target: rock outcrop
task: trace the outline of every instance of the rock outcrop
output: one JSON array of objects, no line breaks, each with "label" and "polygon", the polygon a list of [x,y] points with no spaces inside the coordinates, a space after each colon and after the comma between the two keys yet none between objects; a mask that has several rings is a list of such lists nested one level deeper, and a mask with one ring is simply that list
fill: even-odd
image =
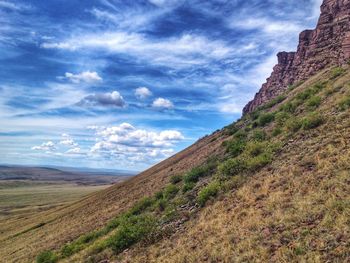
[{"label": "rock outcrop", "polygon": [[283,92],[290,85],[295,84],[308,78],[326,67],[333,65],[341,65],[348,62],[350,58],[350,0],[324,0],[321,9],[321,14],[316,29],[312,30],[305,30],[300,34],[297,52],[282,52],[278,54],[278,64],[274,67],[272,75],[270,76],[252,101],[247,104],[243,110],[243,115],[253,111],[260,105],[265,103]]}]

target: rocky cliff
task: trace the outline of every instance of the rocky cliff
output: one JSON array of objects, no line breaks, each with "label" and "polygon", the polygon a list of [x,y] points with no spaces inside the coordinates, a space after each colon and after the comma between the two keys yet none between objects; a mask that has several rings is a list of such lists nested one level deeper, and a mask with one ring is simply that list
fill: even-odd
[{"label": "rocky cliff", "polygon": [[280,94],[290,85],[297,83],[306,79],[328,66],[333,65],[340,65],[349,61],[350,57],[350,0],[324,0],[321,9],[321,14],[316,29],[312,30],[306,30],[301,33],[299,39],[299,44],[296,52],[282,52],[278,54],[278,64],[274,67],[273,72],[252,101],[247,104],[243,110],[243,115],[253,111],[259,106]]}]

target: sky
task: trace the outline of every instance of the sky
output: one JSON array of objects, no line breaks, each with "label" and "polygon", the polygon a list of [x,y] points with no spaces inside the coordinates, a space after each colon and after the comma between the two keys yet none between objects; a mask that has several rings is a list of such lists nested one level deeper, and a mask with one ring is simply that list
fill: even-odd
[{"label": "sky", "polygon": [[316,27],[321,0],[164,0],[49,0],[0,0],[0,163],[28,165],[55,165],[81,167],[118,169],[139,171],[145,169],[187,147],[200,138],[231,123],[240,117],[243,106],[255,95],[272,70],[278,51],[296,51],[299,33],[303,30]]}]

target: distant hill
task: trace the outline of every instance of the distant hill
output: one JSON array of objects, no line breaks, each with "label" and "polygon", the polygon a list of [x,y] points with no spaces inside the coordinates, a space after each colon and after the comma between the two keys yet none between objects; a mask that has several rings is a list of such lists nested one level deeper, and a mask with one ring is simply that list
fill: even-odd
[{"label": "distant hill", "polygon": [[79,184],[92,184],[96,185],[103,184],[108,184],[122,181],[129,177],[135,174],[125,172],[111,171],[103,171],[95,169],[86,169],[80,168],[75,169],[67,168],[39,167],[12,166],[4,165],[0,167],[0,180],[20,180],[43,181],[58,181],[71,182]]}]

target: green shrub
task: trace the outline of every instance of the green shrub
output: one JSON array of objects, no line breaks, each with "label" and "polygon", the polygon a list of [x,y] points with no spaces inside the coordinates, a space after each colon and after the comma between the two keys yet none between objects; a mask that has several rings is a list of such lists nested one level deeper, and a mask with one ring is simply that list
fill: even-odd
[{"label": "green shrub", "polygon": [[249,142],[247,145],[245,153],[246,154],[250,157],[254,157],[259,155],[265,151],[268,146],[268,143],[264,142]]},{"label": "green shrub", "polygon": [[116,253],[120,253],[134,244],[140,241],[145,239],[157,230],[157,225],[156,221],[154,217],[149,215],[140,215],[136,216],[124,217],[117,231],[113,236],[109,238],[108,243],[112,250]]},{"label": "green shrub", "polygon": [[295,117],[290,119],[286,122],[285,126],[288,131],[294,133],[300,130],[302,126],[302,121],[299,119]]},{"label": "green shrub", "polygon": [[164,211],[166,208],[168,204],[168,201],[164,199],[159,199],[159,201],[158,199],[155,205],[156,207],[159,211]]},{"label": "green shrub", "polygon": [[257,170],[263,167],[272,162],[272,154],[268,152],[264,152],[264,153],[258,155],[254,157],[247,160],[246,165],[247,169],[252,172]]},{"label": "green shrub", "polygon": [[250,118],[253,120],[257,120],[259,117],[261,113],[259,110],[257,110],[251,113],[250,114]]},{"label": "green shrub", "polygon": [[168,185],[164,190],[164,198],[168,200],[169,200],[175,197],[179,190],[179,188],[177,186],[173,185]]},{"label": "green shrub", "polygon": [[270,123],[274,120],[274,114],[272,113],[263,113],[265,114],[261,114],[258,120],[259,127],[260,126],[264,126]]},{"label": "green shrub", "polygon": [[234,138],[241,140],[245,140],[248,136],[247,132],[241,129],[234,134]]},{"label": "green shrub", "polygon": [[316,128],[322,124],[323,124],[324,121],[322,116],[316,113],[311,113],[313,114],[309,114],[307,117],[303,118],[302,122],[302,126],[304,130],[308,130]]},{"label": "green shrub", "polygon": [[233,158],[235,159],[231,159],[227,160],[219,165],[218,170],[219,174],[225,176],[233,176],[245,170],[246,169],[246,165],[243,159],[239,158]]},{"label": "green shrub", "polygon": [[318,82],[320,83],[316,83],[313,87],[314,92],[315,94],[324,89],[325,87],[326,89],[326,82]]},{"label": "green shrub", "polygon": [[44,251],[37,256],[36,261],[38,263],[54,263],[58,261],[58,257],[57,256],[54,252],[50,251]]},{"label": "green shrub", "polygon": [[286,96],[284,95],[280,95],[275,98],[271,100],[264,105],[263,104],[262,109],[268,109],[282,102],[286,99]]},{"label": "green shrub", "polygon": [[184,183],[188,183],[193,182],[195,183],[198,182],[199,178],[204,177],[210,174],[211,170],[213,169],[212,164],[208,164],[200,166],[199,166],[192,169],[192,170],[185,174],[184,178],[183,179]]},{"label": "green shrub", "polygon": [[335,79],[339,77],[340,76],[345,73],[345,69],[344,69],[340,67],[336,67],[338,68],[334,68],[331,73],[331,79]]},{"label": "green shrub", "polygon": [[276,113],[275,118],[277,124],[283,126],[285,123],[291,116],[288,112],[283,111],[279,111],[281,112]]},{"label": "green shrub", "polygon": [[232,135],[236,133],[239,129],[235,124],[230,124],[232,125],[227,126],[225,130],[225,133],[229,135]]},{"label": "green shrub", "polygon": [[316,108],[320,106],[321,102],[321,98],[318,96],[314,96],[309,99],[308,100],[306,104],[309,108]]},{"label": "green shrub", "polygon": [[293,113],[295,112],[297,108],[297,104],[295,102],[291,101],[289,102],[288,102],[281,106],[279,110],[282,111],[289,113]]},{"label": "green shrub", "polygon": [[170,178],[170,182],[173,184],[176,184],[182,181],[182,176],[178,175],[175,175]]},{"label": "green shrub", "polygon": [[306,100],[310,98],[311,96],[315,94],[314,90],[311,88],[309,88],[305,90],[304,91],[297,94],[295,98],[300,101],[301,101],[301,102]]},{"label": "green shrub", "polygon": [[343,111],[344,111],[350,108],[350,96],[345,97],[344,100],[343,98],[339,104],[339,109]]},{"label": "green shrub", "polygon": [[196,183],[192,182],[186,182],[188,183],[184,183],[182,190],[184,194],[185,193],[191,190],[195,187]]},{"label": "green shrub", "polygon": [[274,136],[274,137],[279,135],[282,134],[283,130],[279,127],[276,127],[272,132],[272,136]]},{"label": "green shrub", "polygon": [[258,129],[254,131],[251,137],[252,140],[259,141],[263,141],[267,139],[267,135],[265,131],[260,129]]},{"label": "green shrub", "polygon": [[141,213],[154,204],[154,199],[149,197],[145,197],[140,200],[131,208],[130,213],[134,215],[137,215]]},{"label": "green shrub", "polygon": [[242,153],[245,147],[246,143],[244,140],[238,139],[234,139],[229,141],[226,143],[226,150],[232,157],[236,157]]},{"label": "green shrub", "polygon": [[220,190],[220,183],[216,181],[213,181],[205,187],[198,193],[197,202],[202,206],[204,206],[209,199],[216,196]]},{"label": "green shrub", "polygon": [[164,195],[163,191],[160,191],[155,194],[155,199],[158,200],[163,199]]}]

